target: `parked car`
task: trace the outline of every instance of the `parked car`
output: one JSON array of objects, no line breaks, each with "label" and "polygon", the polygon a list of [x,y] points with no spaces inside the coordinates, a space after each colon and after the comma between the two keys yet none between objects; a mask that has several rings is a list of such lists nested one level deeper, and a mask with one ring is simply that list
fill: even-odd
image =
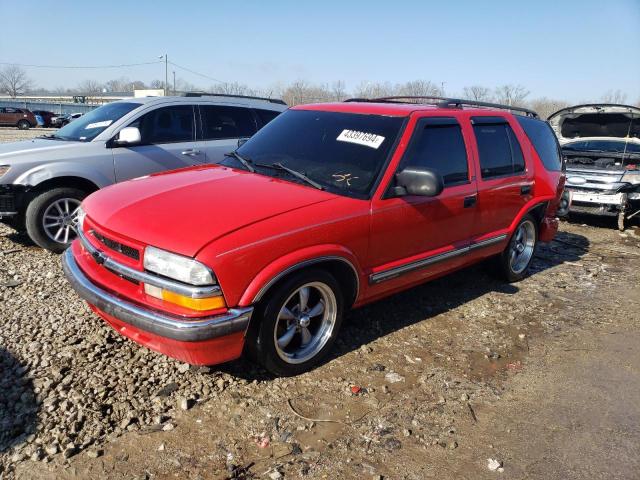
[{"label": "parked car", "polygon": [[31,128],[37,126],[37,121],[33,113],[26,109],[10,107],[0,107],[0,126],[15,126],[22,130]]},{"label": "parked car", "polygon": [[68,113],[52,117],[52,127],[62,127],[79,118],[84,114],[82,113]]},{"label": "parked car", "polygon": [[618,229],[624,230],[626,220],[640,213],[640,108],[631,106],[612,104],[588,104],[565,108],[551,115],[549,121],[558,138],[567,162],[567,177],[566,188],[570,195],[569,211],[599,215],[617,217]]},{"label": "parked car", "polygon": [[557,230],[556,212],[564,177],[558,143],[549,125],[524,108],[515,115],[500,106],[447,99],[436,105],[401,103],[403,98],[392,99],[298,106],[280,115],[218,165],[195,167],[114,185],[85,198],[79,218],[79,237],[63,255],[64,272],[76,291],[118,332],[145,346],[192,364],[214,364],[238,358],[244,350],[277,376],[297,374],[317,365],[336,340],[345,311],[493,256],[507,281],[518,281],[526,275],[538,241],[551,241]]},{"label": "parked car", "polygon": [[43,110],[33,110],[32,112],[34,115],[38,115],[42,118],[44,127],[51,127],[53,126],[52,122],[52,118],[56,115],[52,112]]},{"label": "parked car", "polygon": [[86,195],[110,184],[160,171],[217,162],[237,146],[238,139],[251,136],[269,120],[287,108],[283,101],[254,98],[226,96],[203,96],[199,97],[161,97],[129,99],[107,104],[88,113],[52,134],[27,141],[0,145],[0,219],[18,230],[25,230],[37,245],[56,252],[62,252],[74,237],[75,212]]}]

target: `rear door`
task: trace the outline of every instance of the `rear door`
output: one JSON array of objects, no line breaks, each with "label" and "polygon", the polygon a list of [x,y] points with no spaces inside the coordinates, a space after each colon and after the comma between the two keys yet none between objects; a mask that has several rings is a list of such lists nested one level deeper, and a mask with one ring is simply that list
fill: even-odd
[{"label": "rear door", "polygon": [[528,201],[533,198],[534,178],[532,168],[528,168],[531,162],[529,152],[525,155],[507,116],[472,116],[471,122],[475,138],[478,174],[478,190],[477,215],[472,235],[475,242],[499,238],[507,233],[510,226]]},{"label": "rear door", "polygon": [[129,125],[139,128],[141,135],[141,144],[128,147],[114,147],[113,152],[116,181],[121,181],[161,171],[170,170],[205,163],[205,153],[197,147],[195,136],[195,108],[191,105],[175,105],[155,109],[141,116]]},{"label": "rear door", "polygon": [[373,201],[370,255],[370,262],[373,266],[373,273],[369,279],[373,285],[385,282],[383,289],[389,288],[386,283],[388,279],[399,287],[452,268],[464,260],[464,250],[468,246],[475,215],[476,187],[473,168],[470,162],[469,133],[464,131],[456,118],[443,116],[419,118],[411,139],[397,170],[414,167],[433,170],[443,176],[444,190],[437,197],[411,196],[393,197],[391,185],[384,197]]},{"label": "rear door", "polygon": [[257,130],[256,118],[251,109],[239,106],[205,105],[199,105],[201,128],[199,139],[199,145],[205,156],[207,163],[218,163],[223,160],[225,154],[235,150],[238,145],[238,139],[251,137]]}]

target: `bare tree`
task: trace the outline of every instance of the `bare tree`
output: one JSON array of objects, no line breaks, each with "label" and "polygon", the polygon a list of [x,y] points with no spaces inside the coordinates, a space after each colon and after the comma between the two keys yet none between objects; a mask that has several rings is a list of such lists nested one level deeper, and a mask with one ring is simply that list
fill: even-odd
[{"label": "bare tree", "polygon": [[149,84],[149,87],[152,89],[164,89],[165,83],[163,80],[159,80],[155,79],[156,80],[152,80]]},{"label": "bare tree", "polygon": [[331,98],[332,101],[343,101],[349,96],[346,90],[345,82],[340,80],[339,81],[335,81],[331,84],[330,88]]},{"label": "bare tree", "polygon": [[393,86],[388,82],[368,82],[366,81],[361,83],[357,86],[353,96],[360,98],[377,98],[391,96],[395,94],[395,90]]},{"label": "bare tree", "polygon": [[210,90],[212,93],[216,93],[232,95],[254,95],[257,93],[247,85],[236,82],[226,82],[224,83],[218,84],[211,87]]},{"label": "bare tree", "polygon": [[78,84],[75,90],[79,93],[88,94],[90,95],[95,94],[102,93],[103,88],[103,84],[95,80],[88,79],[83,81]]},{"label": "bare tree", "polygon": [[425,80],[414,80],[416,81],[411,81],[401,84],[396,85],[394,89],[394,95],[403,96],[420,96],[424,97],[435,96],[443,96],[444,93],[441,88],[431,81]]},{"label": "bare tree", "polygon": [[525,99],[530,93],[524,86],[520,85],[507,84],[496,88],[495,91],[496,102],[512,106],[524,106],[525,102]]},{"label": "bare tree", "polygon": [[33,82],[27,75],[25,70],[19,66],[15,65],[8,65],[0,69],[0,90],[14,98],[25,93],[33,86]]},{"label": "bare tree", "polygon": [[602,101],[606,103],[620,104],[624,104],[627,98],[627,94],[618,89],[614,90],[610,90],[605,93],[602,97]]},{"label": "bare tree", "polygon": [[481,101],[485,102],[489,102],[493,100],[491,89],[483,86],[477,85],[473,85],[468,87],[464,87],[463,92],[464,97],[469,100]]},{"label": "bare tree", "polygon": [[552,99],[545,97],[541,97],[530,101],[528,107],[538,113],[541,118],[546,119],[552,114],[563,108],[570,106],[568,102],[562,100]]}]

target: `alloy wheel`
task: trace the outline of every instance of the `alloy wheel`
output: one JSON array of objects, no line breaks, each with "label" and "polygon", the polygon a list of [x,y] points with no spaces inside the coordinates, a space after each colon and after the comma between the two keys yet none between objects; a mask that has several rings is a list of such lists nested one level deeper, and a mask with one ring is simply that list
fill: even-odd
[{"label": "alloy wheel", "polygon": [[66,244],[75,238],[75,230],[77,223],[77,214],[81,201],[75,198],[61,198],[51,203],[46,209],[43,216],[42,221],[43,228],[48,237],[52,240],[59,243]]},{"label": "alloy wheel", "polygon": [[510,267],[514,273],[518,274],[524,271],[528,265],[533,255],[536,241],[536,231],[535,226],[530,220],[526,220],[519,225],[515,233],[510,246],[509,257],[509,263]]},{"label": "alloy wheel", "polygon": [[308,361],[321,351],[332,335],[337,319],[337,301],[334,293],[329,286],[321,282],[311,282],[301,286],[290,295],[281,307],[276,322],[274,332],[274,342],[276,351],[281,359],[288,363],[297,364]]}]

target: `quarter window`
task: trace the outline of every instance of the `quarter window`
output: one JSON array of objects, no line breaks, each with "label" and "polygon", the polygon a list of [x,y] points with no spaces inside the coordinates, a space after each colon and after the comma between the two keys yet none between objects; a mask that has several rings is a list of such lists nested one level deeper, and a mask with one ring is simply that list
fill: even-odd
[{"label": "quarter window", "polygon": [[209,140],[248,137],[252,136],[256,131],[256,124],[250,110],[246,108],[225,106],[206,106],[200,106],[202,124],[203,140]]},{"label": "quarter window", "polygon": [[282,112],[270,110],[256,109],[254,110],[258,117],[262,125],[263,126],[267,124],[272,120],[278,116],[278,115]]},{"label": "quarter window", "polygon": [[437,119],[433,118],[419,122],[407,154],[401,168],[410,167],[416,167],[430,169],[440,174],[443,178],[445,186],[449,186],[468,182],[468,163],[466,150],[460,126],[454,119]]},{"label": "quarter window", "polygon": [[134,122],[131,126],[136,126],[140,129],[142,144],[156,144],[194,141],[194,118],[193,107],[189,105],[159,108],[146,114]]},{"label": "quarter window", "polygon": [[558,171],[562,170],[562,159],[554,132],[548,124],[540,120],[530,118],[522,116],[517,116],[518,121],[525,131],[526,134],[531,141],[537,153],[547,170]]},{"label": "quarter window", "polygon": [[515,134],[509,125],[503,121],[499,123],[485,123],[481,119],[482,123],[474,124],[474,132],[476,137],[480,159],[481,175],[483,179],[517,174],[525,171],[525,164],[523,154],[520,146]]}]

